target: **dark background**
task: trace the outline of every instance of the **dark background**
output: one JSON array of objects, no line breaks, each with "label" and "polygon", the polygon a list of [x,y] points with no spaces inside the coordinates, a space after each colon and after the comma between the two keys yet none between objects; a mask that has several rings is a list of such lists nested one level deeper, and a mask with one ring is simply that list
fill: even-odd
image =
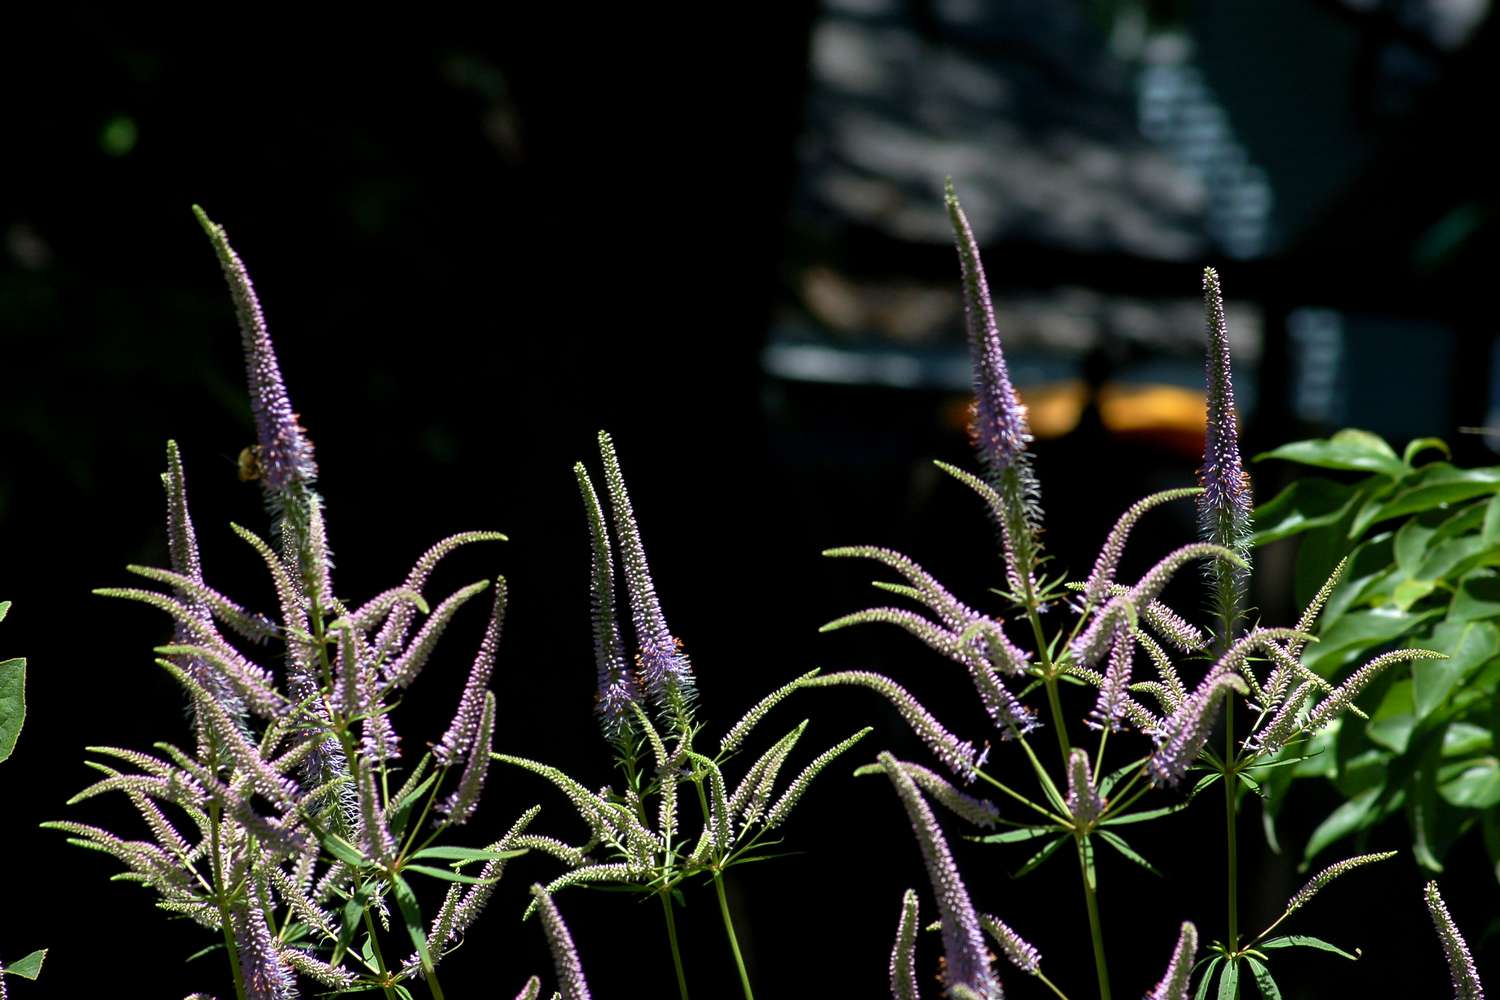
[{"label": "dark background", "polygon": [[[694,661],[713,736],[763,693],[812,667],[887,669],[965,736],[986,732],[964,681],[914,642],[878,629],[820,637],[819,624],[868,603],[869,568],[820,558],[828,545],[870,542],[905,550],[974,601],[1002,577],[980,509],[927,464],[933,456],[972,465],[951,414],[962,393],[776,381],[758,363],[802,264],[833,246],[868,271],[953,272],[952,251],[799,216],[797,189],[816,5],[797,2],[732,17],[558,13],[323,27],[297,21],[153,22],[95,10],[18,27],[9,36],[0,280],[0,596],[14,601],[0,650],[30,658],[30,724],[0,777],[7,885],[0,929],[5,956],[51,947],[43,983],[12,985],[17,997],[228,992],[219,957],[182,964],[210,935],[157,913],[136,885],[108,881],[114,862],[69,847],[42,819],[129,824],[115,802],[63,803],[92,779],[82,747],[189,740],[178,690],[150,659],[170,627],[152,612],[90,595],[90,587],[131,584],[125,563],[166,564],[159,474],[166,439],[180,443],[209,582],[263,607],[272,593],[226,522],[266,527],[258,489],[236,481],[235,455],[252,440],[232,312],[214,259],[187,207],[198,202],[226,228],[257,282],[296,407],[318,448],[339,592],[359,600],[396,583],[432,540],[478,526],[508,532],[511,542],[453,556],[428,596],[501,572],[513,595],[496,681],[500,749],[554,762],[595,787],[612,778],[593,720],[586,538],[570,465],[581,458],[597,469],[593,432],[609,428],[619,448],[668,618]],[[1393,341],[1416,360],[1433,354],[1445,389],[1421,412],[1401,408],[1402,384],[1360,380],[1360,340],[1352,340],[1348,382],[1401,433],[1445,433],[1486,419],[1491,322],[1484,306],[1497,166],[1477,135],[1498,66],[1493,16],[1458,50],[1433,53],[1406,106],[1343,109],[1361,153],[1331,192],[1297,195],[1298,167],[1344,147],[1299,129],[1298,66],[1317,62],[1328,37],[1377,54],[1404,30],[1396,17],[1357,19],[1337,4],[1282,4],[1330,33],[1283,37],[1273,22],[1178,10],[1243,61],[1214,67],[1292,193],[1311,203],[1268,251],[1226,270],[1232,291],[1263,310],[1265,337],[1247,455],[1308,429],[1287,403],[1291,349],[1279,318],[1309,300],[1353,313],[1441,324],[1441,337]],[[902,888],[931,895],[898,803],[880,779],[852,779],[843,765],[830,769],[786,831],[790,857],[731,873],[729,885],[759,996],[880,996]],[[1322,896],[1300,928],[1367,951],[1366,962],[1284,961],[1287,995],[1442,995],[1446,970],[1418,894],[1424,877],[1406,857]],[[1169,881],[1108,861],[1101,895],[1116,991],[1134,996],[1159,978],[1181,919],[1221,936],[1221,816],[1209,803],[1138,838]],[[1117,439],[1087,417],[1072,434],[1037,444],[1051,552],[1078,576],[1116,513],[1144,491],[1192,481],[1194,460],[1158,439]],[[974,899],[1037,943],[1050,976],[1076,998],[1092,992],[1086,932],[1071,861],[1010,881],[1025,852],[958,846]],[[598,996],[675,996],[657,910],[632,898],[573,890],[559,896]],[[510,996],[533,971],[552,979],[540,928],[518,923],[527,884],[557,873],[545,858],[514,864],[486,914],[442,969],[450,996]],[[925,760],[897,718],[868,692],[812,690],[777,710],[755,747],[810,716],[803,759],[869,721],[878,729],[849,759],[861,762],[885,747]],[[1023,286],[1053,266],[1084,285],[1194,288],[1202,258],[1168,264],[1020,242],[985,248]],[[410,747],[441,734],[484,622],[468,609],[395,723]],[[484,843],[534,801],[545,805],[536,829],[578,841],[584,829],[540,779],[496,769],[469,841]],[[685,929],[689,981],[699,997],[738,995],[710,889],[693,887]],[[1302,877],[1262,847],[1252,805],[1244,826],[1246,923],[1269,919]],[[1496,905],[1489,865],[1471,839],[1452,859],[1442,889],[1473,944]],[[1434,266],[1417,266],[1411,247],[1465,206],[1478,221]],[[1131,568],[1193,533],[1186,511],[1163,516]],[[1335,801],[1311,794],[1282,837],[1296,845]],[[1037,983],[1001,969],[1013,996],[1043,996]],[[1257,584],[1260,604],[1285,616],[1273,577]],[[1479,438],[1458,439],[1460,460],[1486,461]]]}]

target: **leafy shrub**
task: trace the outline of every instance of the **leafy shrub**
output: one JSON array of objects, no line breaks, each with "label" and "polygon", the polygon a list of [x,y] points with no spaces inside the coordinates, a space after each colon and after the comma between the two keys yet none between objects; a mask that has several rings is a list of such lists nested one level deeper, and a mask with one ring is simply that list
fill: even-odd
[{"label": "leafy shrub", "polygon": [[1256,544],[1300,537],[1295,574],[1297,595],[1307,594],[1343,560],[1342,580],[1329,598],[1303,662],[1320,676],[1333,679],[1351,663],[1390,647],[1421,647],[1444,653],[1447,658],[1415,661],[1409,673],[1392,671],[1375,683],[1367,718],[1343,718],[1299,751],[1308,758],[1274,773],[1267,781],[1266,830],[1275,843],[1275,821],[1302,778],[1331,781],[1345,800],[1314,830],[1303,852],[1309,860],[1340,839],[1365,835],[1397,814],[1406,817],[1415,858],[1432,871],[1442,871],[1442,857],[1460,837],[1478,830],[1494,862],[1500,861],[1500,758],[1496,756],[1497,692],[1500,688],[1500,467],[1462,468],[1443,460],[1418,461],[1450,450],[1438,439],[1414,440],[1399,456],[1382,438],[1351,428],[1329,438],[1285,444],[1259,458],[1360,475],[1353,477],[1301,476],[1256,512]]}]

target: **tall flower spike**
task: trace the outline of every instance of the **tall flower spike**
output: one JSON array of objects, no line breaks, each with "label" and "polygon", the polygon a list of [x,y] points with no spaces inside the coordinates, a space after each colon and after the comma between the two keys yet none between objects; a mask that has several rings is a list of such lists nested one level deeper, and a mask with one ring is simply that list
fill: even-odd
[{"label": "tall flower spike", "polygon": [[966,989],[984,1000],[1003,1000],[1003,989],[993,970],[991,957],[983,937],[980,921],[956,867],[944,836],[930,808],[913,780],[889,752],[882,752],[878,757],[906,809],[923,856],[939,907],[945,957],[945,984],[950,995]]},{"label": "tall flower spike", "polygon": [[1073,748],[1069,757],[1067,807],[1075,822],[1081,828],[1091,827],[1103,811],[1105,803],[1095,788],[1087,752],[1081,748]]},{"label": "tall flower spike", "polygon": [[631,706],[638,701],[638,689],[625,655],[614,594],[614,561],[601,506],[584,464],[576,463],[574,469],[583,499],[591,537],[592,555],[590,590],[593,613],[593,629],[598,683],[596,708],[606,737],[612,740],[619,738],[632,718]]},{"label": "tall flower spike", "polygon": [[539,903],[543,925],[553,956],[561,994],[564,1000],[590,1000],[590,994],[583,972],[580,960],[569,931],[551,897],[541,885],[535,883],[531,890]]},{"label": "tall flower spike", "polygon": [[1484,991],[1468,946],[1451,917],[1435,881],[1430,881],[1425,888],[1425,899],[1450,967],[1455,1000],[1484,1000]]},{"label": "tall flower spike", "polygon": [[974,372],[975,402],[970,432],[990,483],[1002,498],[1003,515],[1000,526],[1005,545],[1009,583],[1014,594],[1024,594],[1032,585],[1031,575],[1039,558],[1039,490],[1026,449],[1031,439],[1026,413],[1012,384],[1002,350],[991,297],[974,235],[949,181],[944,194],[955,237],[962,270],[966,327]]},{"label": "tall flower spike", "polygon": [[1197,949],[1197,933],[1195,925],[1190,922],[1184,922],[1181,927],[1179,938],[1165,974],[1154,990],[1149,995],[1147,1000],[1187,1000],[1193,962]]},{"label": "tall flower spike", "polygon": [[600,431],[599,442],[612,509],[615,534],[624,565],[636,641],[640,647],[638,663],[642,686],[655,703],[682,721],[686,720],[696,693],[694,678],[689,661],[668,629],[649,570],[640,534],[612,440],[608,434]]},{"label": "tall flower spike", "polygon": [[1134,657],[1135,639],[1129,622],[1122,620],[1116,627],[1111,644],[1108,664],[1092,716],[1091,726],[1118,730],[1125,716]]},{"label": "tall flower spike", "polygon": [[919,901],[917,893],[909,888],[903,895],[902,910],[889,965],[889,979],[893,1000],[921,1000],[915,970],[915,942],[918,925]]},{"label": "tall flower spike", "polygon": [[489,623],[472,666],[455,715],[439,744],[434,747],[434,757],[445,766],[451,765],[468,753],[478,737],[489,683],[494,667],[506,607],[507,587],[503,576],[496,579],[494,603]]},{"label": "tall flower spike", "polygon": [[[1204,462],[1200,474],[1204,491],[1199,499],[1201,539],[1225,546],[1248,559],[1252,498],[1249,478],[1243,468],[1239,449],[1227,327],[1218,274],[1213,268],[1204,269],[1203,286],[1209,344],[1206,363],[1207,409]],[[1233,566],[1214,561],[1205,568],[1227,642],[1238,621],[1249,574],[1248,566]]]},{"label": "tall flower spike", "polygon": [[263,312],[244,265],[229,243],[224,228],[210,220],[200,207],[193,206],[194,214],[212,242],[231,292],[239,322],[244,347],[259,450],[255,457],[266,493],[274,501],[295,483],[310,484],[318,475],[312,446],[299,424],[290,402],[268,332]]}]

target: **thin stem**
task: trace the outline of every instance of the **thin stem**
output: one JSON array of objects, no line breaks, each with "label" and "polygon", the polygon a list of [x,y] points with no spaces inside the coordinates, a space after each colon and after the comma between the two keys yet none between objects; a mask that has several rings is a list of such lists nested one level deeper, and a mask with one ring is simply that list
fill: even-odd
[{"label": "thin stem", "polygon": [[724,925],[735,960],[745,1000],[753,1000],[753,995],[749,979],[737,939],[728,905],[721,872],[716,871],[713,879],[717,893]]},{"label": "thin stem", "polygon": [[1290,916],[1293,911],[1289,909],[1284,912],[1262,931],[1246,944],[1246,951],[1258,944]]},{"label": "thin stem", "polygon": [[662,902],[669,942],[681,1000],[689,1000],[688,990],[685,977],[672,908],[668,893],[664,890],[658,894]]},{"label": "thin stem", "polygon": [[1093,778],[1096,789],[1103,776],[1103,759],[1108,736],[1111,728],[1107,723],[1101,726],[1101,734],[1093,769]]},{"label": "thin stem", "polygon": [[368,908],[363,912],[363,919],[381,977],[381,988],[387,1000],[395,1000],[395,994],[389,984],[389,972],[378,942],[378,938],[370,912]]},{"label": "thin stem", "polygon": [[995,779],[981,770],[976,770],[975,775],[995,787],[1003,793],[1035,811],[1052,821],[1065,825],[1069,822],[1063,817],[1046,809]]},{"label": "thin stem", "polygon": [[213,801],[210,805],[210,825],[213,879],[215,895],[221,919],[221,926],[225,940],[226,949],[232,971],[237,1000],[248,1000],[236,944],[232,932],[232,920],[223,883],[219,830],[220,805]]},{"label": "thin stem", "polygon": [[1062,1000],[1068,1000],[1067,996],[1038,969],[1033,974],[1044,984],[1058,997]]},{"label": "thin stem", "polygon": [[1085,836],[1075,836],[1090,928],[1096,970],[1101,1000],[1110,1000],[1111,996],[1107,966],[1102,937],[1102,928],[1098,908],[1095,889],[1090,871],[1091,865],[1089,855],[1091,848]]},{"label": "thin stem", "polygon": [[1225,758],[1228,763],[1223,780],[1225,789],[1228,910],[1228,944],[1231,954],[1237,953],[1238,945],[1237,837],[1237,774],[1234,764],[1234,719],[1232,694],[1225,693]]}]

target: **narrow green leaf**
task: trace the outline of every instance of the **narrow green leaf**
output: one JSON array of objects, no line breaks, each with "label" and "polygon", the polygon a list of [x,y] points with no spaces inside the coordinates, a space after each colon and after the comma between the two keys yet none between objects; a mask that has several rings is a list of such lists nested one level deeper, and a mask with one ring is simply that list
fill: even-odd
[{"label": "narrow green leaf", "polygon": [[40,972],[48,949],[41,949],[31,953],[11,964],[4,966],[4,974],[17,976],[30,980],[36,980]]},{"label": "narrow green leaf", "polygon": [[1208,961],[1204,969],[1197,989],[1194,996],[1194,1000],[1207,1000],[1215,972],[1224,961],[1223,955],[1217,955]]},{"label": "narrow green leaf", "polygon": [[324,833],[320,838],[320,843],[326,851],[336,859],[358,867],[366,865],[368,862],[358,850],[346,840],[336,834],[330,833]]},{"label": "narrow green leaf", "polygon": [[503,860],[520,856],[528,852],[524,849],[499,851],[455,846],[438,846],[425,848],[409,855],[409,860],[433,859],[467,861],[480,861]]},{"label": "narrow green leaf", "polygon": [[408,933],[416,949],[424,970],[431,970],[433,966],[424,929],[424,923],[415,894],[407,882],[399,875],[391,875],[391,882],[393,893]]},{"label": "narrow green leaf", "polygon": [[1011,843],[1024,842],[1057,833],[1057,828],[1052,826],[1029,826],[999,833],[967,838],[982,843]]},{"label": "narrow green leaf", "polygon": [[1358,952],[1353,954],[1319,938],[1306,935],[1284,935],[1264,941],[1257,946],[1258,950],[1264,951],[1296,947],[1313,949],[1329,952],[1353,961],[1359,958]]},{"label": "narrow green leaf", "polygon": [[482,878],[462,873],[454,870],[419,864],[408,863],[402,866],[402,871],[409,871],[427,875],[431,877],[452,882],[471,884],[494,884],[499,881],[499,877],[489,878]]},{"label": "narrow green leaf", "polygon": [[398,837],[402,836],[413,812],[416,804],[432,785],[439,775],[435,773],[430,775],[408,794],[404,796],[392,814],[390,828],[393,834]]},{"label": "narrow green leaf", "polygon": [[1065,834],[1056,838],[1031,857],[1021,868],[1014,873],[1013,878],[1020,878],[1034,870],[1061,847],[1063,843],[1071,839],[1070,835]]},{"label": "narrow green leaf", "polygon": [[1235,1000],[1238,996],[1238,961],[1230,958],[1226,963],[1221,977],[1217,996],[1219,1000]]},{"label": "narrow green leaf", "polygon": [[1121,815],[1104,820],[1101,825],[1106,826],[1126,825],[1153,820],[1182,811],[1189,806],[1191,800],[1186,799],[1170,805]]},{"label": "narrow green leaf", "polygon": [[1124,839],[1109,831],[1100,829],[1095,832],[1124,856],[1158,877],[1162,877],[1162,873],[1146,859],[1132,848],[1128,844]]},{"label": "narrow green leaf", "polygon": [[1252,957],[1246,955],[1245,960],[1248,965],[1262,997],[1266,1000],[1281,1000],[1281,993],[1270,972],[1266,965]]}]

